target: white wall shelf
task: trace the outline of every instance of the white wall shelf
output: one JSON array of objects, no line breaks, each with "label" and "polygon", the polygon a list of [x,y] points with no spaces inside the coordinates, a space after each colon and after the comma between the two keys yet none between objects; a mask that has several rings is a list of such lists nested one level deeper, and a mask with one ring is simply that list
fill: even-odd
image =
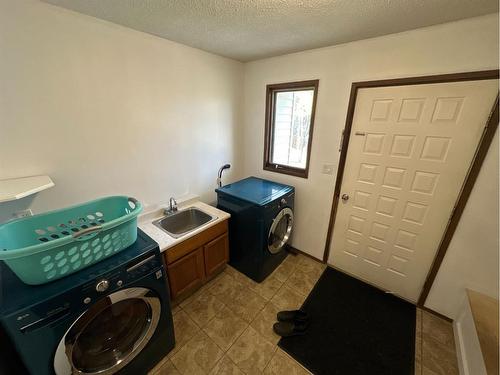
[{"label": "white wall shelf", "polygon": [[49,176],[31,176],[33,177],[13,178],[15,179],[0,180],[0,203],[16,200],[55,186],[55,185]]}]

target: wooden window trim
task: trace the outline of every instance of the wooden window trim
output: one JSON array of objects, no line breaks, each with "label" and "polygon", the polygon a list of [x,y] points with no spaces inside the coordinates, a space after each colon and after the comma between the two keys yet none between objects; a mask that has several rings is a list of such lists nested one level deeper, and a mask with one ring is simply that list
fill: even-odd
[{"label": "wooden window trim", "polygon": [[[276,84],[270,84],[266,86],[266,100],[265,123],[264,155],[263,160],[263,169],[269,171],[295,176],[295,177],[308,178],[309,169],[313,135],[314,123],[319,80],[309,80],[305,81],[301,81]],[[274,100],[276,92],[297,91],[300,89],[312,89],[314,90],[309,133],[308,146],[305,169],[288,166],[271,162],[273,129],[274,119]]]}]

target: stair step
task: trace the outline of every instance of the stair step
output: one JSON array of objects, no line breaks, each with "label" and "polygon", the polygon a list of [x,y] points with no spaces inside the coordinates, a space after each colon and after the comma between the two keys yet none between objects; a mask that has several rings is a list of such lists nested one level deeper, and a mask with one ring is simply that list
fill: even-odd
[{"label": "stair step", "polygon": [[467,289],[467,293],[481,349],[486,369],[488,375],[499,375],[499,370],[498,366],[499,360],[499,301],[496,299],[481,293]]}]

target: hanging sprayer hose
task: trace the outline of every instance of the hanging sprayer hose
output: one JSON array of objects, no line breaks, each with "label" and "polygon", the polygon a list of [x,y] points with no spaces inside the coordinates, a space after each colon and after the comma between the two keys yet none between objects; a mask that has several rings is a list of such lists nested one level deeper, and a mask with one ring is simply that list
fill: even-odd
[{"label": "hanging sprayer hose", "polygon": [[221,181],[222,174],[225,169],[229,169],[231,167],[230,164],[224,164],[219,170],[218,174],[217,183],[218,187],[222,187],[222,179]]}]

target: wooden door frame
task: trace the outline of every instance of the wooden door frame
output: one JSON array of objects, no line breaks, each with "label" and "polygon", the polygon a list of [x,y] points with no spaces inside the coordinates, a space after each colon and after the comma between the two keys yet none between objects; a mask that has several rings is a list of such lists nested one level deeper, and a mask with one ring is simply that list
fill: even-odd
[{"label": "wooden door frame", "polygon": [[[331,210],[324,252],[323,261],[327,264],[329,255],[332,236],[337,210],[347,155],[358,90],[362,88],[376,88],[380,87],[430,84],[499,79],[499,69],[491,70],[413,77],[356,82],[352,83],[345,126],[341,143],[341,151],[335,185],[334,195]],[[450,218],[444,232],[434,259],[428,273],[416,306],[423,306],[429,293],[460,219],[492,140],[499,123],[499,99],[497,95],[474,156],[470,167]]]}]

